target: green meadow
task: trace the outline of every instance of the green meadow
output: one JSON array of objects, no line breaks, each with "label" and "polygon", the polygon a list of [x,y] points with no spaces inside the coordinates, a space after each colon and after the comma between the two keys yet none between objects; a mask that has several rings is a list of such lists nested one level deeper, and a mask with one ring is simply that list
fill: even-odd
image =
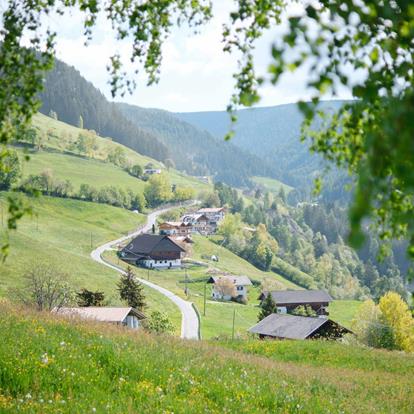
[{"label": "green meadow", "polygon": [[[70,321],[20,308],[14,308],[4,302],[0,307],[0,329],[2,336],[0,343],[0,413],[114,413],[237,413],[412,413],[414,408],[412,388],[413,356],[365,349],[320,341],[254,342],[256,352],[250,348],[250,342],[216,343],[184,341],[170,337],[154,336],[117,327],[83,321]],[[265,346],[270,348],[266,353],[257,350]]]}]

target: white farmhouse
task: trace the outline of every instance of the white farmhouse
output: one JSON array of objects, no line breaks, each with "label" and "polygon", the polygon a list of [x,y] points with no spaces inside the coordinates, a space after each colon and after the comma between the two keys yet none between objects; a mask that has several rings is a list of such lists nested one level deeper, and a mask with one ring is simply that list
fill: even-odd
[{"label": "white farmhouse", "polygon": [[213,276],[209,279],[207,283],[213,284],[212,291],[212,298],[217,300],[221,300],[242,299],[247,300],[248,286],[251,286],[252,284],[250,280],[247,276],[241,276],[223,275],[221,276]]}]

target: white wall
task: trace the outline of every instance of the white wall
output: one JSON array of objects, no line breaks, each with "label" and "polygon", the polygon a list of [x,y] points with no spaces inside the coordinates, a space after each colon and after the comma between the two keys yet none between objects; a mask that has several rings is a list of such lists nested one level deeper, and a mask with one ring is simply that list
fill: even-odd
[{"label": "white wall", "polygon": [[181,266],[181,259],[170,260],[166,259],[168,260],[156,260],[158,261],[152,260],[147,260],[143,261],[144,266],[148,268],[176,268]]}]

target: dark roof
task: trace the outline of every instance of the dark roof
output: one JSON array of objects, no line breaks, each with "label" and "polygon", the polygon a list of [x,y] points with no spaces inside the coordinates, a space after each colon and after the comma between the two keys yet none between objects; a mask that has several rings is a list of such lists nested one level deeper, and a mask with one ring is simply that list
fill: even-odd
[{"label": "dark roof", "polygon": [[[277,305],[284,304],[298,304],[302,303],[305,304],[325,302],[330,302],[334,299],[326,292],[321,290],[286,290],[284,291],[270,291],[273,300]],[[264,299],[268,295],[268,291],[263,291],[259,299]]]},{"label": "dark roof", "polygon": [[247,276],[242,276],[222,275],[216,275],[218,276],[213,276],[206,282],[209,283],[216,283],[221,279],[227,279],[231,281],[237,286],[248,286],[252,285],[251,281],[250,280]]},{"label": "dark roof", "polygon": [[155,252],[172,251],[180,251],[184,252],[185,250],[169,237],[164,235],[142,234],[132,240],[123,250],[126,253],[131,253],[136,255],[145,256],[150,255]]},{"label": "dark roof", "polygon": [[282,338],[295,339],[305,339],[323,325],[330,320],[326,318],[296,316],[287,314],[275,314],[275,313],[266,317],[257,324],[249,329],[249,332],[262,335]]}]

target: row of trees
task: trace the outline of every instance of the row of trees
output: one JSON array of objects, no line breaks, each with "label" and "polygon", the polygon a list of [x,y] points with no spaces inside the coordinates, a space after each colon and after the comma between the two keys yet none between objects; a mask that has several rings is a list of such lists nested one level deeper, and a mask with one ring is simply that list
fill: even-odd
[{"label": "row of trees", "polygon": [[[106,204],[142,212],[147,206],[154,207],[164,203],[177,201],[178,202],[188,200],[194,198],[195,194],[194,190],[190,188],[178,187],[171,186],[169,182],[168,177],[162,174],[157,174],[150,177],[143,193],[137,193],[130,189],[124,189],[113,186],[106,186],[98,188],[88,184],[81,184],[79,190],[75,191],[72,183],[68,180],[61,180],[55,177],[52,170],[47,169],[36,175],[31,175],[23,181],[19,188],[23,191],[28,192],[36,191],[46,195],[67,198],[71,198]],[[7,190],[11,188],[13,184],[17,182],[20,176],[20,164],[16,154],[16,158],[10,157],[9,160],[16,160],[9,170],[4,172],[0,172],[0,189]]]},{"label": "row of trees", "polygon": [[154,174],[150,176],[150,177],[144,191],[144,195],[149,207],[155,207],[168,202],[175,201],[183,201],[193,199],[195,195],[195,191],[191,188],[177,187],[172,186],[167,175],[163,174]]}]

